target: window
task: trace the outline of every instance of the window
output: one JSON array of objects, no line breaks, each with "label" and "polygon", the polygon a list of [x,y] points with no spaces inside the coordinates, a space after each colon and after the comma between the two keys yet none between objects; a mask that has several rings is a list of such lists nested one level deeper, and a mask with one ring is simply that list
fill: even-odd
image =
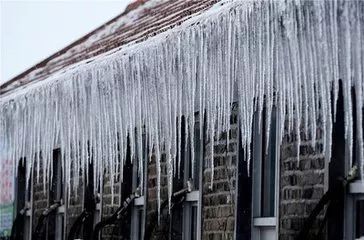
[{"label": "window", "polygon": [[[257,112],[254,116],[253,131],[252,174],[252,226],[252,239],[277,239],[278,237],[277,225],[278,193],[278,178],[277,174],[279,165],[277,135],[278,122],[276,108],[273,106],[270,121],[264,121],[267,117],[267,109],[263,109],[261,117]],[[270,124],[269,140],[267,139],[266,132],[266,123]]]},{"label": "window", "polygon": [[55,214],[51,214],[49,217],[47,229],[47,236],[49,240],[60,240],[64,238],[64,229],[65,231],[64,218],[65,209],[64,200],[64,187],[62,179],[61,154],[60,150],[55,150],[53,154],[53,171],[52,182],[50,183],[49,202],[49,207],[57,203],[61,205],[57,207]]},{"label": "window", "polygon": [[26,190],[25,209],[26,209],[25,213],[24,232],[24,239],[29,239],[31,238],[32,230],[32,202],[33,184],[33,175],[32,172],[30,175],[30,179],[28,183],[28,186]]},{"label": "window", "polygon": [[25,159],[21,159],[19,163],[17,176],[15,197],[16,199],[16,211],[17,213],[16,218],[13,224],[12,235],[17,239],[29,239],[31,235],[31,211],[30,207],[31,197],[31,187],[32,185],[30,180],[27,188],[26,173],[26,163]]},{"label": "window", "polygon": [[[147,167],[148,157],[147,144],[143,135],[142,147],[142,151],[143,159],[142,163],[136,160],[132,162],[134,162],[133,167],[133,171],[132,192],[136,193],[136,192],[140,195],[134,201],[132,212],[131,240],[135,240],[144,239],[144,234],[146,214],[146,206],[145,202],[146,202],[145,196],[146,188],[146,181],[142,180],[147,178],[147,170],[146,172]],[[143,164],[143,166],[139,166],[139,164]],[[138,152],[138,149],[135,151]],[[143,176],[140,175],[143,174]]]},{"label": "window", "polygon": [[238,162],[237,191],[237,196],[236,222],[236,239],[241,240],[251,240],[251,224],[252,216],[251,212],[252,206],[252,177],[250,173],[252,172],[252,165],[248,166],[248,163],[245,158],[246,158],[245,150],[242,145],[241,132],[239,132],[239,143]]},{"label": "window", "polygon": [[[185,139],[185,132],[184,121],[182,121],[181,136],[181,151],[178,152],[181,154],[181,166],[179,166],[180,172],[174,178],[173,187],[173,191],[176,192],[182,189],[188,189],[189,190],[184,201],[181,205],[176,205],[172,212],[172,216],[171,235],[172,239],[177,239],[190,240],[201,239],[200,233],[201,225],[201,197],[200,190],[201,180],[200,176],[202,175],[200,165],[202,164],[203,156],[203,143],[200,138],[200,131],[198,122],[195,124],[194,135],[192,142],[194,150],[193,152],[194,160],[192,163],[192,150],[189,143],[186,146]],[[191,141],[190,137],[187,141]]]},{"label": "window", "polygon": [[[349,184],[345,200],[345,210],[344,227],[345,239],[364,239],[364,188],[363,179],[360,179],[360,174],[357,174],[358,179],[353,182]],[[355,90],[353,87],[352,91],[353,117],[353,146],[352,161],[349,161],[349,147],[347,143],[345,145],[345,160],[346,166],[344,166],[345,172],[348,173],[356,166],[358,170],[363,166],[360,166],[359,151],[358,130],[356,128],[360,127],[364,130],[364,120],[363,122],[363,126],[357,126],[357,115],[356,111],[363,111],[364,114],[364,109],[357,109],[356,106]],[[344,121],[340,127],[344,130]],[[339,94],[339,100],[343,97]],[[350,162],[352,162],[352,166],[348,166]],[[342,106],[342,115],[344,110]]]},{"label": "window", "polygon": [[358,239],[363,238],[364,236],[364,198],[362,195],[362,198],[357,200],[356,203],[356,209],[355,214],[356,212],[355,220],[356,218],[355,224],[356,228],[355,229],[355,238]]},{"label": "window", "polygon": [[[94,166],[93,161],[92,161],[88,163],[88,174],[86,178],[84,189],[85,189],[84,194],[84,200],[83,204],[84,206],[83,208],[92,214],[85,221],[83,225],[83,239],[91,239],[91,235],[93,230],[93,228],[96,223],[96,222],[100,221],[99,217],[101,216],[100,211],[101,209],[99,201],[98,196],[97,197],[99,191],[95,191],[93,166]],[[100,190],[100,187],[96,189]]]},{"label": "window", "polygon": [[187,193],[185,201],[183,204],[183,240],[195,240],[199,238],[199,234],[201,226],[201,221],[198,220],[201,219],[200,188],[200,175],[201,177],[200,167],[203,157],[203,147],[200,137],[199,124],[197,123],[194,130],[194,138],[192,143],[194,148],[194,160],[192,163],[192,152],[190,147],[186,150],[186,154],[184,157],[184,179],[185,187],[189,188],[193,191]]}]

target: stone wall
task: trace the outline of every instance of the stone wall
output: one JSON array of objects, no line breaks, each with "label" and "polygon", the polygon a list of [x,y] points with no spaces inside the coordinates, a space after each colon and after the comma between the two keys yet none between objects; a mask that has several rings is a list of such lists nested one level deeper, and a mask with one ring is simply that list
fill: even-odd
[{"label": "stone wall", "polygon": [[67,209],[65,221],[67,231],[66,232],[66,237],[68,237],[69,232],[72,226],[76,220],[83,210],[84,194],[84,185],[82,179],[82,177],[80,177],[79,187],[76,189],[71,190],[70,194],[70,198],[67,204]]},{"label": "stone wall", "polygon": [[[114,213],[115,213],[121,204],[121,200],[120,189],[121,189],[120,176],[117,176],[117,181],[113,183],[112,187],[111,184],[110,178],[109,176],[105,176],[102,195],[101,194],[102,202],[102,220],[104,220],[109,217]],[[102,237],[107,239],[111,237],[112,235],[116,235],[118,232],[118,226],[112,225],[111,225],[104,228],[103,227],[102,233]],[[114,191],[112,195],[112,192],[112,188],[113,186]]]},{"label": "stone wall", "polygon": [[[37,175],[35,168],[32,173],[34,177],[33,178],[33,201],[32,212],[33,216],[32,220],[32,224],[33,232],[44,209],[48,207],[48,196],[47,191],[44,191],[43,186],[43,175],[42,171],[40,171],[39,180],[38,182],[36,175]],[[46,186],[46,187],[49,186],[48,182]]]},{"label": "stone wall", "polygon": [[[203,184],[202,219],[202,239],[206,240],[215,239],[234,239],[235,213],[235,194],[237,167],[238,151],[238,128],[236,111],[231,118],[231,129],[229,135],[229,141],[227,141],[228,134],[224,133],[213,141],[214,147],[214,177],[212,187],[211,184],[211,172],[212,170],[208,163],[209,163],[211,156],[206,154],[205,161],[206,165],[204,170],[203,179]],[[205,148],[209,148],[211,142],[207,142]]]},{"label": "stone wall", "polygon": [[[301,142],[299,160],[297,158],[297,144],[293,136],[286,136],[283,141],[281,149],[280,160],[280,192],[279,215],[279,239],[286,240],[293,240],[302,228],[305,220],[311,212],[325,192],[325,162],[321,140],[318,140],[314,146],[308,141]],[[320,224],[316,221],[313,226],[311,234],[316,233]],[[322,212],[319,216],[319,221],[323,219]],[[323,234],[320,239],[326,239]]]},{"label": "stone wall", "polygon": [[[160,224],[158,224],[158,218],[156,218],[158,213],[157,188],[157,180],[158,182],[157,173],[157,168],[155,156],[153,155],[149,164],[148,163],[147,186],[147,210],[146,229],[152,229],[152,240],[167,240],[169,236],[170,217],[168,211],[168,205],[162,212],[160,216]],[[161,187],[160,191],[161,197],[161,204],[168,199],[167,178],[167,164],[165,160],[166,159],[164,154],[162,154],[161,169]]]}]

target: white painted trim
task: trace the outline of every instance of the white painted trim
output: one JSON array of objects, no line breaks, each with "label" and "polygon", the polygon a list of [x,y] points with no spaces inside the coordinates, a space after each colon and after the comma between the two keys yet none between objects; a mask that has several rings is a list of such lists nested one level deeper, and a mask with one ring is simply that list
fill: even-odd
[{"label": "white painted trim", "polygon": [[186,200],[184,201],[189,202],[198,202],[199,200],[199,191],[193,191],[191,192],[186,194]]},{"label": "white painted trim", "polygon": [[134,199],[134,206],[143,206],[145,204],[145,200],[144,196],[140,196],[140,197]]},{"label": "white painted trim", "polygon": [[275,217],[255,217],[257,218],[253,218],[253,225],[256,227],[275,227],[277,224],[277,218]]},{"label": "white painted trim", "polygon": [[97,203],[96,206],[96,210],[101,210],[101,203]]},{"label": "white painted trim", "polygon": [[62,205],[58,207],[56,212],[58,213],[56,214],[64,214],[65,212],[65,205]]},{"label": "white painted trim", "polygon": [[[253,123],[253,150],[252,157],[254,161],[252,169],[252,220],[252,224],[251,229],[252,239],[259,240],[261,239],[261,235],[264,230],[264,227],[270,227],[275,229],[275,234],[271,236],[271,239],[279,239],[279,228],[278,224],[279,208],[279,195],[280,173],[280,130],[279,128],[281,120],[277,114],[273,112],[274,111],[279,111],[273,107],[272,110],[271,117],[276,114],[276,121],[275,125],[276,133],[275,138],[276,142],[275,149],[275,181],[274,212],[274,216],[270,217],[261,217],[262,213],[261,204],[262,199],[261,188],[262,167],[263,161],[261,154],[262,148],[262,141],[266,141],[266,139],[262,139],[262,132],[256,129],[262,129],[263,120],[260,122],[255,119]],[[257,118],[259,119],[259,114],[255,113]]]},{"label": "white painted trim", "polygon": [[362,181],[358,181],[351,183],[349,186],[349,193],[354,194],[363,194],[364,192],[364,182]]},{"label": "white painted trim", "polygon": [[30,217],[32,215],[32,211],[33,210],[30,209],[26,210],[25,215],[25,216]]}]

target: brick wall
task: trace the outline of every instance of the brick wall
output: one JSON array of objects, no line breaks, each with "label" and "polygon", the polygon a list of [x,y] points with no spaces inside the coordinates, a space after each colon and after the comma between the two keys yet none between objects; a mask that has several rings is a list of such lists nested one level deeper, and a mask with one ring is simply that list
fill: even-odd
[{"label": "brick wall", "polygon": [[[157,209],[158,205],[157,200],[157,169],[155,156],[153,155],[148,165],[147,190],[147,214],[146,229],[151,224],[155,225],[155,227],[152,236],[152,240],[168,240],[169,231],[170,217],[168,211],[168,207],[164,210],[160,216],[160,223],[158,226],[158,222],[155,222],[155,216],[157,213]],[[161,167],[161,202],[162,202],[168,199],[167,178],[167,166],[166,159],[164,154],[162,154]]]},{"label": "brick wall", "polygon": [[[211,156],[207,155],[205,157],[205,161],[207,165],[204,170],[203,181],[202,222],[202,240],[213,240],[217,239],[221,240],[226,239],[234,239],[235,213],[235,196],[236,176],[238,153],[238,134],[237,111],[233,111],[233,115],[231,118],[231,127],[229,139],[229,144],[227,144],[227,134],[224,133],[213,141],[214,147],[214,181],[211,189],[211,168],[208,164]],[[208,148],[211,142],[208,142],[204,148]]]},{"label": "brick wall", "polygon": [[[112,195],[112,188],[109,176],[105,176],[104,180],[103,191],[101,198],[102,198],[102,220],[104,220],[109,217],[114,213],[115,213],[121,204],[120,193],[120,176],[117,176],[117,181],[113,183],[113,187],[114,191]],[[102,229],[102,237],[107,239],[111,237],[112,235],[117,233],[117,229],[115,225],[111,225]]]},{"label": "brick wall", "polygon": [[33,204],[32,209],[33,213],[32,224],[33,231],[34,231],[39,219],[39,218],[44,210],[44,209],[48,207],[48,197],[47,193],[49,184],[47,183],[46,187],[46,191],[43,190],[43,175],[42,170],[40,171],[39,180],[38,182],[37,177],[36,178],[37,173],[35,169],[34,168],[32,173],[34,177],[33,178]]},{"label": "brick wall", "polygon": [[69,202],[67,206],[67,209],[65,221],[67,231],[66,232],[66,237],[68,237],[69,232],[72,226],[76,220],[83,210],[84,194],[84,187],[82,179],[82,177],[81,176],[79,182],[79,186],[77,189],[73,189],[71,190]]},{"label": "brick wall", "polygon": [[[32,208],[33,214],[32,223],[33,233],[35,229],[40,217],[45,209],[49,207],[49,182],[46,182],[45,187],[46,185],[46,189],[44,192],[43,176],[43,172],[42,165],[40,165],[39,180],[38,182],[37,177],[37,173],[35,168],[33,171],[33,176],[35,176],[33,179],[33,204]],[[83,184],[81,179],[79,185],[79,186],[76,190],[71,190],[69,205],[67,207],[67,211],[65,216],[66,216],[64,220],[66,225],[66,233],[65,237],[67,238],[70,229],[72,225],[78,216],[82,212],[83,208]]]},{"label": "brick wall", "polygon": [[[322,141],[318,140],[314,147],[309,141],[301,141],[300,152],[300,157],[297,161],[297,146],[294,137],[287,135],[283,140],[280,158],[280,187],[279,220],[279,239],[286,240],[293,240],[297,235],[303,226],[304,222],[325,192],[325,161],[322,146]],[[315,222],[312,229],[312,233],[316,233],[319,227],[319,223]],[[325,230],[320,238],[325,240]],[[319,216],[319,222],[323,217],[322,212]]]}]

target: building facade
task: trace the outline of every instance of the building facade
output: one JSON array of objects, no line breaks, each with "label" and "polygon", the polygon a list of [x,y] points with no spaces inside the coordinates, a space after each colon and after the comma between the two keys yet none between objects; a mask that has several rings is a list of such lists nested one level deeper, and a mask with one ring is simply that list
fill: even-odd
[{"label": "building facade", "polygon": [[364,39],[364,3],[360,1],[250,1],[163,1],[151,0],[132,3],[124,13],[0,87],[0,105],[2,112],[0,136],[5,136],[4,151],[14,167],[14,184],[9,186],[14,189],[12,239],[174,239],[178,240],[269,239],[364,239],[363,143]]}]

